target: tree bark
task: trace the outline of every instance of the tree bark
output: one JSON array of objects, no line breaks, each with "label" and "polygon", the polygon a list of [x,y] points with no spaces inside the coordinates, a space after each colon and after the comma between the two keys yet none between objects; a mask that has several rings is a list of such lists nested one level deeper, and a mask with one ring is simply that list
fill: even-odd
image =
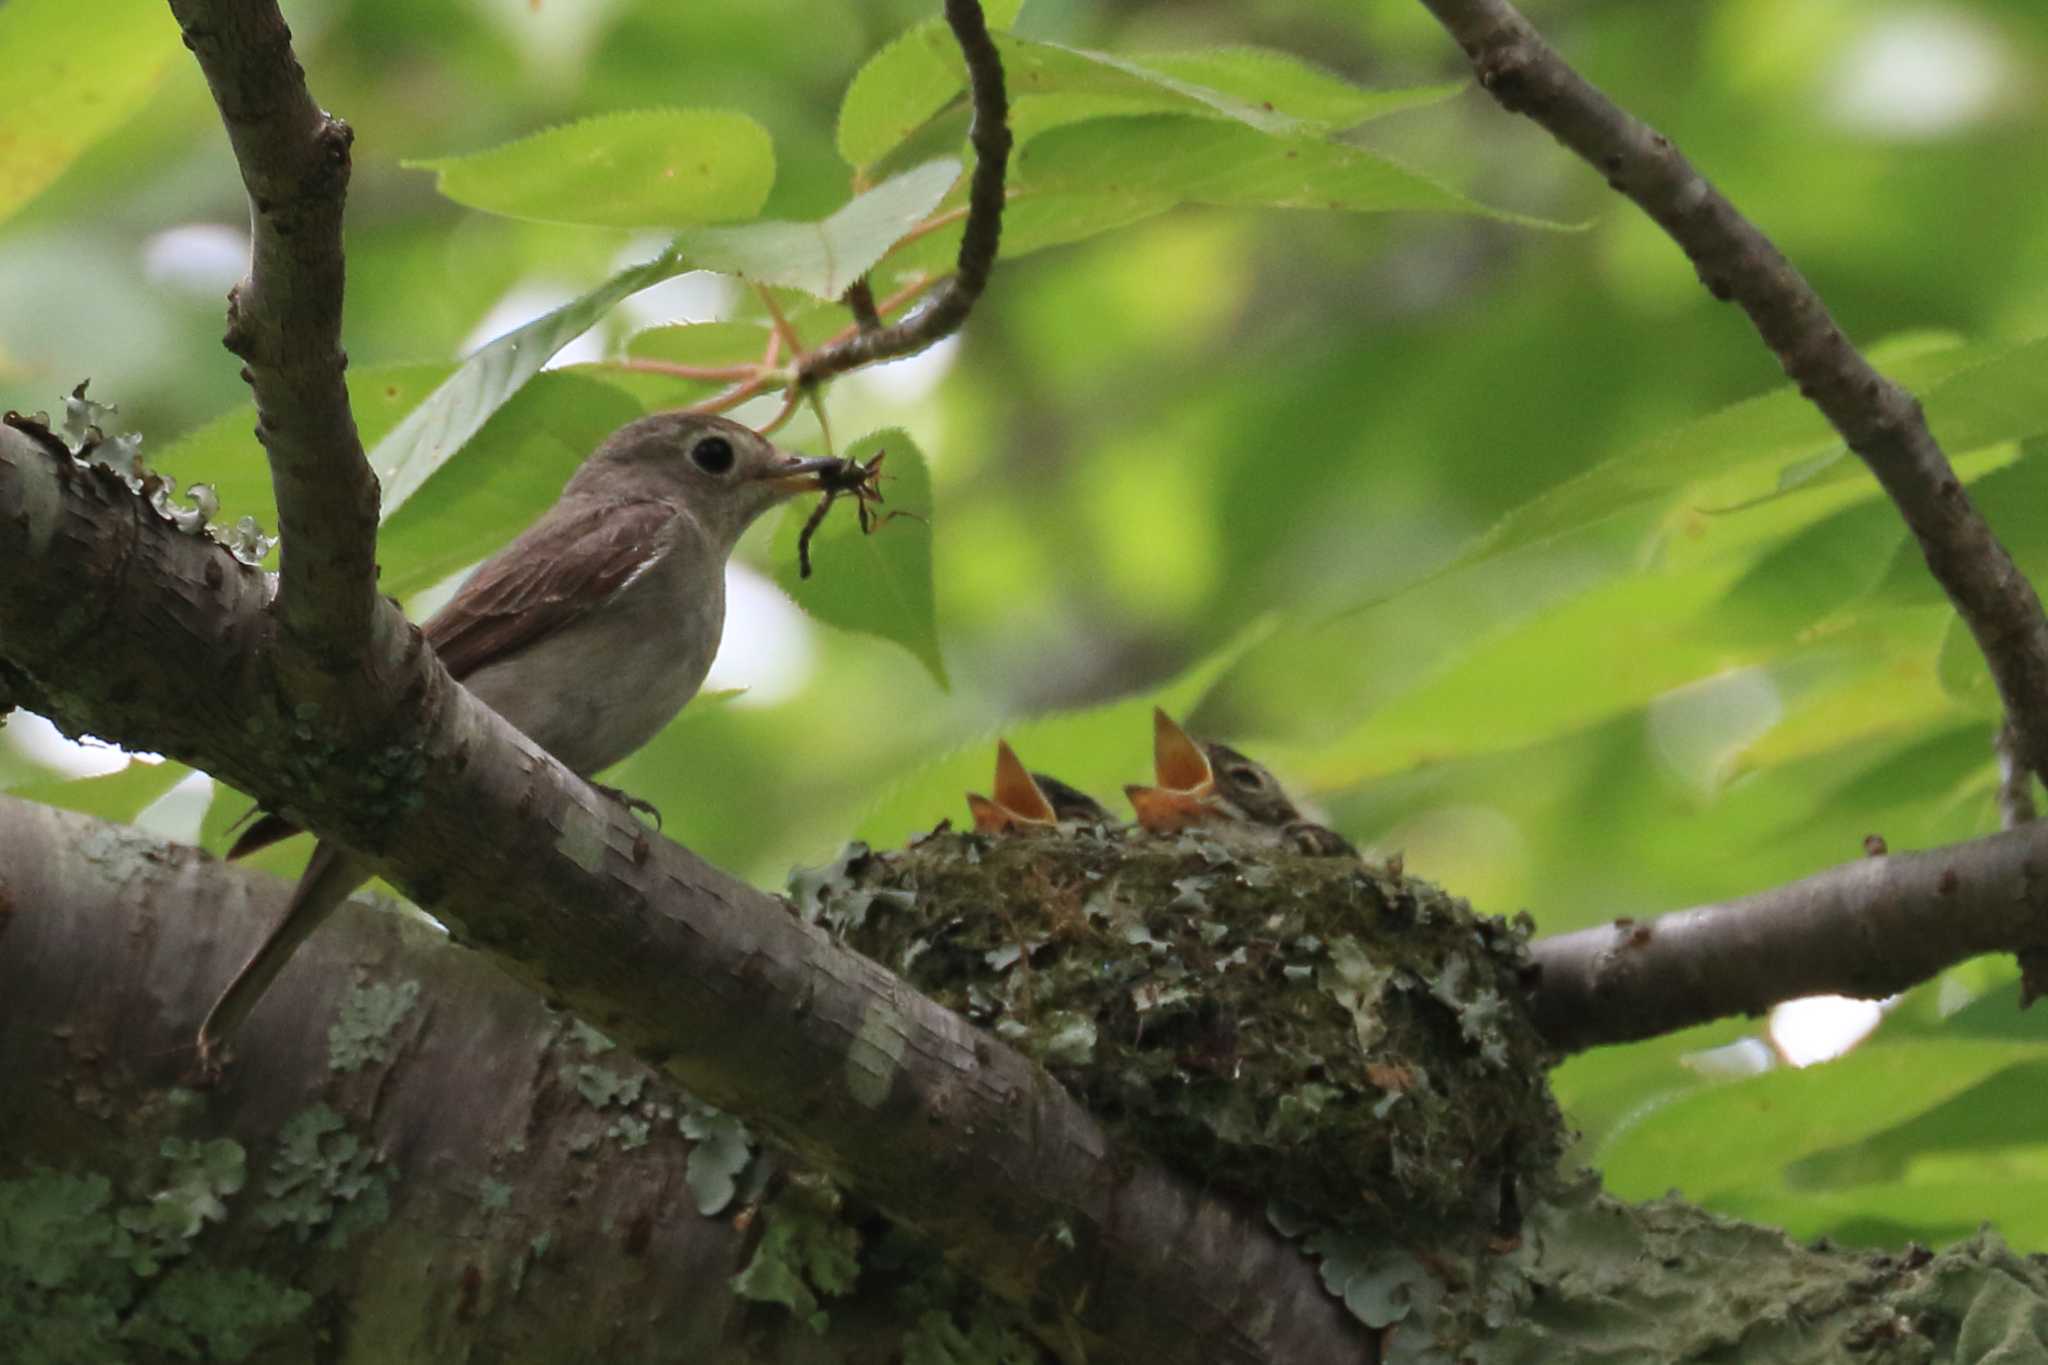
[{"label": "tree bark", "polygon": [[[0,1275],[0,1352],[18,1361],[146,1358],[152,1348],[279,1361],[704,1360],[1082,1359],[1080,1348],[974,1289],[925,1247],[749,1142],[730,1160],[733,1138],[678,1089],[412,915],[349,905],[280,980],[220,1083],[188,1090],[190,1028],[218,975],[283,902],[285,885],[119,826],[0,797],[0,997],[10,1002],[0,1024],[0,1239]],[[2048,1349],[2048,1258],[2013,1256],[1988,1232],[1943,1253],[1873,1254],[1795,1245],[1775,1231],[1710,1216],[1675,1199],[1628,1207],[1583,1181],[1530,1211],[1520,1240],[1478,1259],[1472,1285],[1499,1317],[1463,1354],[1474,1361],[1762,1359],[1797,1362],[2028,1359]],[[1428,1339],[1442,1272],[1398,1247],[1365,1247],[1351,1289],[1390,1324],[1329,1358],[1410,1358]],[[1216,1359],[1167,1334],[1085,1352],[1090,1361]]]}]

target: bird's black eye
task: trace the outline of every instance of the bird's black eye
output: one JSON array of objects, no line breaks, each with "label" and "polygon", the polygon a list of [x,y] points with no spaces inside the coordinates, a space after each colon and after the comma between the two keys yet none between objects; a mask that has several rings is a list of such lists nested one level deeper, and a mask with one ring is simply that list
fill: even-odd
[{"label": "bird's black eye", "polygon": [[1229,769],[1229,776],[1242,786],[1256,788],[1263,785],[1264,777],[1259,771],[1248,765],[1240,764]]},{"label": "bird's black eye", "polygon": [[731,444],[725,437],[713,435],[700,440],[691,448],[690,457],[697,467],[710,474],[723,475],[734,467],[736,456]]}]

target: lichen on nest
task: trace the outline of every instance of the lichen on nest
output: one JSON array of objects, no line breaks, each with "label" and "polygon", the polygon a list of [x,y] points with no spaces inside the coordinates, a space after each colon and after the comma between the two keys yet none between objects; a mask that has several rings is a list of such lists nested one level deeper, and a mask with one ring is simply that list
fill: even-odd
[{"label": "lichen on nest", "polygon": [[896,852],[851,845],[835,864],[796,879],[800,911],[948,1007],[1033,1056],[1115,1132],[1204,1184],[1333,1226],[1437,1244],[1463,1234],[1511,1234],[1525,1187],[1548,1179],[1562,1146],[1562,1125],[1544,1077],[1548,1059],[1522,1005],[1526,932],[1422,881],[1349,858],[1306,856],[1196,831],[1166,838],[1081,824],[992,837],[940,831]]}]

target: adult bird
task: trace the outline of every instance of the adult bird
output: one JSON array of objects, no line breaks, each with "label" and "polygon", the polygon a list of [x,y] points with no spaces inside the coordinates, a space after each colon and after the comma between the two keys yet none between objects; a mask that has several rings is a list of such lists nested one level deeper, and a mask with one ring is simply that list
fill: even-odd
[{"label": "adult bird", "polygon": [[1229,746],[1213,741],[1196,741],[1161,709],[1155,707],[1155,780],[1153,785],[1128,785],[1126,791],[1142,828],[1157,834],[1173,834],[1199,824],[1233,829],[1309,855],[1358,858],[1357,850],[1338,833],[1303,816],[1269,770]]},{"label": "adult bird", "polygon": [[[717,650],[725,615],[725,563],[747,526],[783,499],[820,488],[820,474],[838,471],[840,460],[789,455],[744,426],[718,416],[668,411],[636,420],[610,435],[570,478],[558,500],[536,523],[480,567],[422,630],[450,675],[579,776],[587,777],[631,754],[667,724],[697,692]],[[298,946],[371,874],[369,862],[325,839],[315,849],[282,918],[225,990],[200,1028],[199,1052],[209,1060],[249,1015]],[[284,817],[266,814],[240,837],[228,855],[239,857],[295,832]]]}]

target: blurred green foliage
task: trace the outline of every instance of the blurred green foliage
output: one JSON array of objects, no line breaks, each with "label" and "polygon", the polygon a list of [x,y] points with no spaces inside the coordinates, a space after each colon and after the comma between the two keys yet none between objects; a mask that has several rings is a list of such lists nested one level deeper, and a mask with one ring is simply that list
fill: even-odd
[{"label": "blurred green foliage", "polygon": [[[1022,132],[1003,262],[961,341],[922,361],[838,381],[825,405],[839,443],[901,427],[886,505],[925,515],[858,545],[849,506],[831,513],[811,585],[792,582],[796,507],[742,557],[820,608],[750,695],[701,702],[610,779],[657,803],[682,842],[769,884],[854,835],[893,842],[962,808],[1006,732],[1028,762],[1106,795],[1145,775],[1155,699],[1258,754],[1352,838],[1500,913],[1528,907],[1546,932],[1742,894],[1856,857],[1870,832],[1905,850],[1994,829],[1991,697],[1981,664],[1870,479],[1794,393],[1739,314],[1710,300],[1675,249],[1589,170],[1464,86],[1463,59],[1415,3],[1029,0],[1005,43]],[[967,153],[957,62],[928,3],[693,5],[335,0],[291,13],[315,96],[356,126],[346,345],[366,443],[387,438],[437,390],[456,438],[378,447],[410,492],[379,547],[388,591],[422,593],[510,538],[601,434],[646,408],[699,401],[723,386],[619,362],[720,367],[762,354],[770,297],[809,345],[843,325],[833,265],[894,235],[831,215],[891,174]],[[1626,6],[1552,0],[1529,11],[1587,76],[1671,136],[1812,278],[1850,334],[1923,395],[1937,432],[2026,571],[2048,573],[2041,444],[2048,427],[2048,37],[2031,0]],[[0,227],[0,407],[44,409],[88,375],[170,473],[219,485],[224,515],[274,520],[243,394],[217,341],[246,209],[205,88],[158,9],[106,25],[98,123],[87,125],[54,0],[14,0],[0,12],[9,66],[44,97],[0,117],[22,143]],[[1991,1216],[2020,1245],[2048,1246],[2043,1025],[2015,1012],[2009,967],[1979,963],[1912,994],[1849,1059],[1807,1071],[1714,1080],[1686,1059],[1757,1028],[1738,1021],[1566,1063],[1559,1092],[1623,1194],[1684,1193],[1807,1233],[1881,1242],[1952,1236]],[[620,178],[664,163],[660,147],[592,148],[605,174],[543,184],[517,140],[603,116],[678,108],[745,117],[728,184],[680,203]],[[703,279],[611,307],[669,237],[527,218],[691,227],[649,280],[690,268],[692,230],[745,267],[773,229],[817,254],[768,295]],[[67,782],[0,746],[0,784],[125,819],[169,787],[176,770]],[[595,336],[536,379],[464,355],[555,306],[547,356],[595,319]],[[959,231],[940,220],[875,268],[876,294],[947,264]],[[864,573],[924,574],[910,630],[860,612]],[[406,163],[478,153],[446,167],[467,210]],[[817,425],[802,413],[779,439],[817,449]]]}]

